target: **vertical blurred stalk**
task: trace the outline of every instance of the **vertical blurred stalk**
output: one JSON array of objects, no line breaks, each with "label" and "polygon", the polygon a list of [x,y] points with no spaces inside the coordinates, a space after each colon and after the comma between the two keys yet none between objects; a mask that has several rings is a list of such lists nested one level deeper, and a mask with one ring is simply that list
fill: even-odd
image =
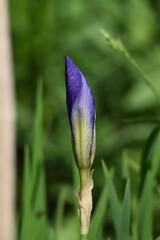
[{"label": "vertical blurred stalk", "polygon": [[14,159],[15,155],[14,140],[15,133],[14,118],[14,105],[13,76],[11,60],[10,33],[9,35],[9,24],[8,9],[7,0],[0,0],[0,240],[12,240],[14,237],[14,188],[15,166]]}]

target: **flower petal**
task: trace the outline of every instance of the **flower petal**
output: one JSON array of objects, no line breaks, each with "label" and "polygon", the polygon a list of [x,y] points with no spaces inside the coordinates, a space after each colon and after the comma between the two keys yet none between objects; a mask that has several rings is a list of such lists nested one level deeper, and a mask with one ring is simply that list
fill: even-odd
[{"label": "flower petal", "polygon": [[67,105],[68,114],[70,121],[71,119],[71,113],[72,107],[76,99],[77,98],[81,88],[82,82],[82,75],[80,71],[70,58],[67,55],[65,58],[65,67],[66,83],[66,87]]},{"label": "flower petal", "polygon": [[68,114],[70,121],[71,119],[71,114],[73,106],[73,105],[76,101],[77,106],[78,104],[82,110],[83,111],[85,112],[86,110],[89,112],[91,121],[92,123],[92,128],[94,127],[95,111],[95,105],[93,96],[90,88],[87,82],[82,73],[78,68],[68,56],[66,56],[65,59],[65,68],[66,78],[67,106]]}]

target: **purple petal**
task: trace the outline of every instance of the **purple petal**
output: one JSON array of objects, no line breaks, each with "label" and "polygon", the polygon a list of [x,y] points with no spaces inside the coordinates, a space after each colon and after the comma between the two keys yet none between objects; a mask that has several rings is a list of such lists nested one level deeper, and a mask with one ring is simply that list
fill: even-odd
[{"label": "purple petal", "polygon": [[90,88],[85,78],[82,73],[78,68],[68,56],[66,56],[65,59],[65,64],[66,84],[66,89],[67,105],[68,115],[70,123],[72,130],[72,124],[71,117],[73,109],[74,104],[74,108],[79,106],[79,109],[82,113],[87,111],[88,112],[90,116],[90,120],[92,125],[92,129],[94,129],[95,115],[95,105],[93,96]]}]

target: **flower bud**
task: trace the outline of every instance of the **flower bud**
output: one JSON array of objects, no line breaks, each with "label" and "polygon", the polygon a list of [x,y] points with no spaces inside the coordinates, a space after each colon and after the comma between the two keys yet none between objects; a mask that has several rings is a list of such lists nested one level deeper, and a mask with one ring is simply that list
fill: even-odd
[{"label": "flower bud", "polygon": [[76,162],[79,169],[83,169],[90,168],[93,162],[94,157],[95,153],[95,105],[93,96],[90,88],[85,78],[81,72],[78,68],[69,57],[66,56],[65,60],[66,66],[66,90],[67,106],[68,114],[71,130],[73,150]]},{"label": "flower bud", "polygon": [[78,68],[69,57],[65,57],[66,69],[66,88],[67,108],[71,131],[72,141],[73,150],[77,166],[79,170],[80,178],[80,186],[77,191],[77,195],[79,203],[78,212],[79,217],[81,226],[81,235],[87,235],[89,229],[90,219],[92,208],[92,192],[93,184],[92,173],[90,170],[94,158],[95,152],[95,105],[93,96],[90,88],[85,78],[81,72]]}]

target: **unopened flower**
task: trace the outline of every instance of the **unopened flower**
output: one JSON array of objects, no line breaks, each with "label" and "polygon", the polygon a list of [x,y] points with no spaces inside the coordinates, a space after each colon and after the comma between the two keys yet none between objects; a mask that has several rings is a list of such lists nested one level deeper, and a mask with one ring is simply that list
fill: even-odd
[{"label": "unopened flower", "polygon": [[78,68],[69,57],[66,56],[65,60],[66,62],[66,86],[67,106],[68,114],[71,130],[72,135],[73,147],[75,157],[78,168],[82,169],[91,167],[94,158],[95,152],[95,105],[93,96],[90,88],[85,78],[81,72]]},{"label": "unopened flower", "polygon": [[77,191],[77,195],[79,202],[79,215],[81,226],[81,235],[87,235],[89,227],[91,211],[92,211],[92,196],[91,191],[93,187],[92,173],[90,170],[94,159],[95,153],[95,105],[93,96],[90,88],[85,78],[82,73],[69,57],[66,56],[65,59],[66,69],[65,67],[66,79],[66,88],[67,108],[71,131],[73,150],[77,166],[79,170],[80,178],[80,186]]}]

